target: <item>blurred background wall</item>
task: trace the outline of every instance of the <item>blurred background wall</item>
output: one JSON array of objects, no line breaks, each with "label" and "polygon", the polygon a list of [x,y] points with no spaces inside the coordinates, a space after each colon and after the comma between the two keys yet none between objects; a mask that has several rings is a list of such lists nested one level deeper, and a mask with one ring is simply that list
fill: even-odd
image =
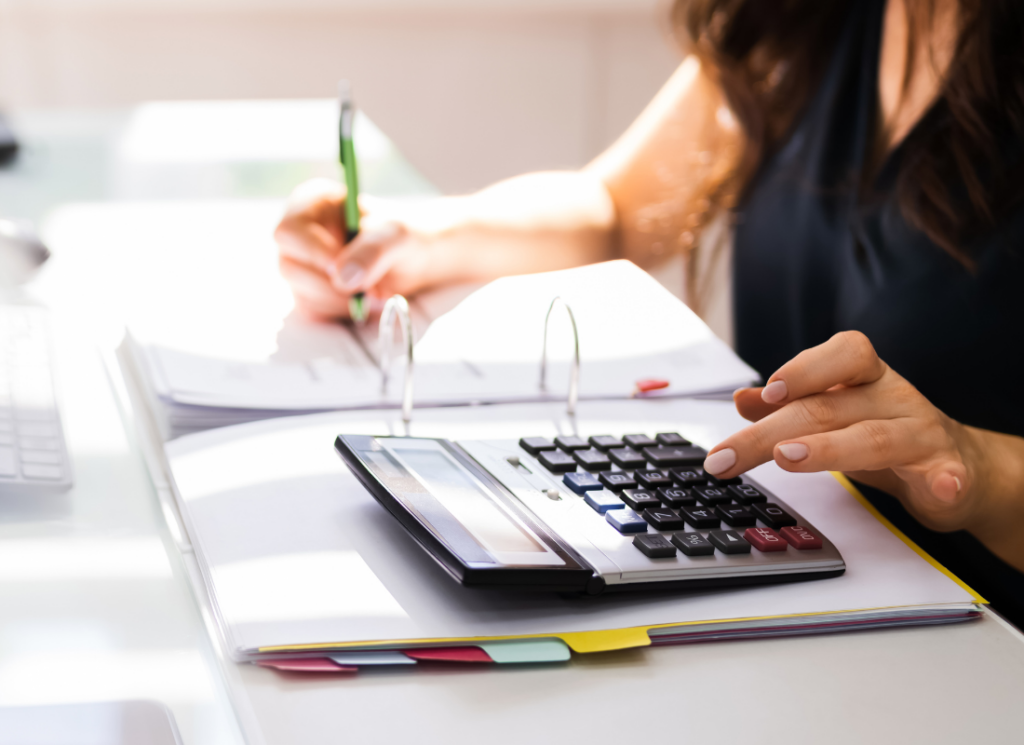
[{"label": "blurred background wall", "polygon": [[153,99],[330,98],[340,76],[352,80],[358,102],[422,172],[445,192],[462,192],[526,170],[579,167],[621,133],[675,68],[681,56],[670,32],[667,0],[0,0],[0,108],[11,109],[124,106]]}]

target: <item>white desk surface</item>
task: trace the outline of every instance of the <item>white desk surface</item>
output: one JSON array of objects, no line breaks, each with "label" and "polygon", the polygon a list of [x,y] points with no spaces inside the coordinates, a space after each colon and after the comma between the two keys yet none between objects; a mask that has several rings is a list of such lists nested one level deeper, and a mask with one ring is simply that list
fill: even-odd
[{"label": "white desk surface", "polygon": [[[582,656],[559,666],[431,666],[326,677],[286,674],[223,662],[206,635],[200,613],[135,445],[124,431],[99,357],[117,319],[175,313],[187,288],[159,286],[159,268],[149,277],[118,270],[126,247],[96,235],[77,235],[66,208],[52,215],[55,258],[27,295],[53,307],[55,353],[65,426],[76,471],[76,487],[68,494],[54,499],[0,500],[0,706],[144,698],[161,699],[175,712],[185,745],[360,742],[480,743],[566,742],[619,743],[641,736],[667,740],[802,743],[1011,741],[1024,729],[1024,638],[992,615],[961,626],[880,631],[805,638],[692,645]],[[3,176],[0,191],[9,192],[27,178],[25,211],[39,218],[68,197],[105,201],[125,194],[65,192],[37,181],[31,168]],[[133,271],[167,247],[169,225],[161,225],[154,240],[136,234]],[[267,219],[238,225],[239,240],[270,223],[279,201],[255,206]],[[266,235],[252,253],[269,260],[273,248]],[[70,150],[104,163],[95,146]],[[113,130],[105,118],[88,120],[107,137]],[[68,188],[87,183],[88,162]],[[118,235],[117,211],[110,212],[109,234]],[[85,206],[88,221],[109,213]],[[174,205],[166,200],[157,206],[173,213]],[[328,711],[332,728],[321,726]]]}]

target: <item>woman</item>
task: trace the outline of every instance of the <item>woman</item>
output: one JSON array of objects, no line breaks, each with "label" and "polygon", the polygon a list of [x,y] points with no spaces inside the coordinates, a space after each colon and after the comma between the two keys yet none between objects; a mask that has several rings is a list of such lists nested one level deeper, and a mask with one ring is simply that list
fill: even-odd
[{"label": "woman", "polygon": [[[367,200],[364,232],[351,246],[341,247],[340,188],[319,182],[298,189],[277,232],[283,271],[304,311],[326,317],[344,315],[349,293],[409,294],[440,284],[562,268],[621,256],[648,267],[676,251],[694,260],[699,232],[716,215],[727,214],[735,226],[732,289],[737,352],[765,376],[766,386],[736,392],[736,406],[753,424],[711,449],[705,468],[727,478],[772,459],[788,471],[840,470],[852,476],[883,513],[1014,620],[1024,625],[1024,400],[1019,384],[1024,300],[1024,6],[1013,0],[694,0],[677,2],[674,19],[690,33],[693,52],[623,138],[579,173],[543,173],[519,177],[466,197],[442,198],[415,210]],[[702,296],[691,270],[691,300]]]}]

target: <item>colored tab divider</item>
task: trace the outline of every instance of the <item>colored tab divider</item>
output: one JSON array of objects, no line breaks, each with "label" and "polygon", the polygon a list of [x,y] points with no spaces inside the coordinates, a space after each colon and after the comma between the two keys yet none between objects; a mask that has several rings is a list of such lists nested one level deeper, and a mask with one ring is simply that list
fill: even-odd
[{"label": "colored tab divider", "polygon": [[410,649],[401,650],[403,653],[416,660],[468,663],[490,663],[494,661],[481,647],[469,646],[461,647],[445,647]]},{"label": "colored tab divider", "polygon": [[558,639],[524,639],[518,640],[487,642],[480,643],[480,648],[495,662],[501,664],[518,664],[564,662],[569,660],[571,655],[569,648],[565,643]]},{"label": "colored tab divider", "polygon": [[321,658],[296,658],[292,659],[260,660],[255,662],[259,666],[287,672],[311,672],[324,673],[357,672],[359,667],[336,664],[332,659]]},{"label": "colored tab divider", "polygon": [[414,665],[418,662],[399,650],[367,650],[365,651],[343,651],[330,654],[328,658],[339,665],[368,666],[397,665]]}]

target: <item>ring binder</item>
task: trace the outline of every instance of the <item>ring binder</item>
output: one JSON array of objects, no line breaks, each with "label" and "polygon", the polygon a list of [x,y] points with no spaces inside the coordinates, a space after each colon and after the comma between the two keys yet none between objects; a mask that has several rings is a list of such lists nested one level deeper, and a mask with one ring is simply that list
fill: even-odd
[{"label": "ring binder", "polygon": [[570,417],[575,415],[579,392],[580,361],[579,348],[579,337],[574,315],[571,308],[560,296],[555,296],[549,306],[545,319],[539,385],[542,392],[547,390],[546,380],[547,370],[547,344],[549,320],[556,303],[560,303],[567,311],[572,327],[574,342],[574,358],[571,366],[569,390],[567,400],[567,412]]},{"label": "ring binder", "polygon": [[387,300],[382,312],[379,329],[379,355],[382,378],[382,394],[386,395],[389,382],[391,348],[393,343],[393,321],[396,316],[402,331],[404,344],[406,351],[406,363],[402,404],[402,418],[405,423],[410,423],[413,403],[413,378],[414,368],[413,345],[414,341],[407,300],[402,295],[394,295]]}]

